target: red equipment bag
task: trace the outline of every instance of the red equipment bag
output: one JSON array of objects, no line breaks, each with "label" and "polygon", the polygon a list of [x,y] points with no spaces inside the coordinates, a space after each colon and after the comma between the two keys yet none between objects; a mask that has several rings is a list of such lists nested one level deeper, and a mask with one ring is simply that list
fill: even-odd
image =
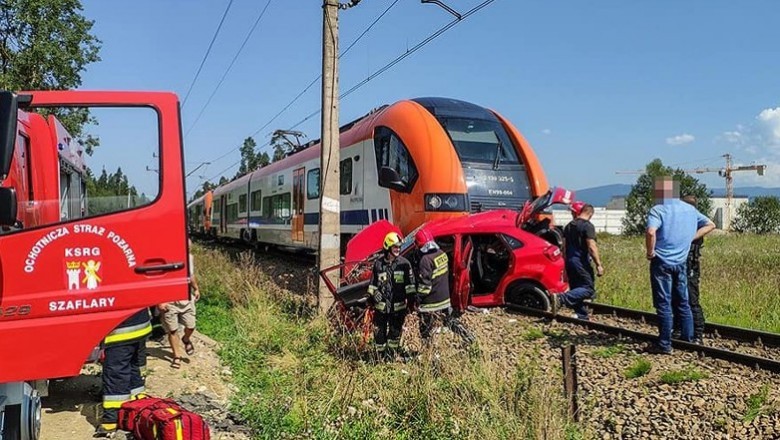
[{"label": "red equipment bag", "polygon": [[119,412],[118,428],[132,433],[137,440],[210,440],[210,432],[208,426],[200,416],[183,408],[171,399],[145,398],[124,403]]}]

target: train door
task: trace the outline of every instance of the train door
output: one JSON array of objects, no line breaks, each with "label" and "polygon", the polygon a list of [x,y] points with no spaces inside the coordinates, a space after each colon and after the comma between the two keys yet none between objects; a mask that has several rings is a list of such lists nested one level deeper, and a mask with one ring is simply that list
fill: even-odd
[{"label": "train door", "polygon": [[224,234],[227,230],[226,226],[227,218],[227,209],[226,196],[221,194],[220,199],[220,233]]},{"label": "train door", "polygon": [[304,242],[304,173],[305,169],[302,167],[293,171],[293,207],[292,230],[292,242]]}]

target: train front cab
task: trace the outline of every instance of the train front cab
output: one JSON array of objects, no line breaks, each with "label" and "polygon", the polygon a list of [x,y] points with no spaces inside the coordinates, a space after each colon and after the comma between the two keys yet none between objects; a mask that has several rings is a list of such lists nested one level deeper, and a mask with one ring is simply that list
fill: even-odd
[{"label": "train front cab", "polygon": [[510,122],[497,113],[470,103],[446,98],[419,98],[397,103],[384,110],[374,122],[374,140],[379,186],[389,189],[393,220],[405,234],[427,221],[496,209],[519,209],[525,201],[545,193],[549,188],[545,174],[531,146]]}]

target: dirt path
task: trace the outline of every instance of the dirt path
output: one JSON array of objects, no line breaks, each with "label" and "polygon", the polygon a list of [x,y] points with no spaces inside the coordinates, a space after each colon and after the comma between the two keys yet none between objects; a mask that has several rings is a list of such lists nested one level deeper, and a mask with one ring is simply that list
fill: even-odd
[{"label": "dirt path", "polygon": [[[198,413],[209,422],[213,440],[241,440],[250,438],[248,430],[234,422],[235,417],[226,411],[227,400],[235,388],[229,383],[230,370],[221,364],[216,353],[218,344],[204,335],[197,333],[193,336],[196,352],[183,362],[180,370],[170,368],[170,348],[166,339],[163,344],[151,341],[147,343],[147,358],[148,374],[146,382],[147,392],[155,397],[170,397],[178,401],[184,406]],[[90,365],[84,368],[78,377],[50,383],[50,395],[43,399],[42,427],[41,438],[48,440],[67,440],[92,438],[99,415],[101,403],[101,389],[100,366]]]}]

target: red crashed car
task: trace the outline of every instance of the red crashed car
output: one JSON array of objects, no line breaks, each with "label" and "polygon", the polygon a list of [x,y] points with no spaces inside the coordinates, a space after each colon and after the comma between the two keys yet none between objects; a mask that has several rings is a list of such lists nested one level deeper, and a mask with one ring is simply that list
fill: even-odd
[{"label": "red crashed car", "polygon": [[[469,306],[486,307],[512,304],[547,310],[550,306],[547,293],[558,294],[568,289],[564,273],[564,263],[561,252],[562,236],[559,230],[551,225],[551,217],[541,212],[554,204],[570,204],[573,200],[573,193],[561,188],[554,188],[544,195],[524,205],[521,211],[497,210],[430,222],[423,225],[449,257],[451,284],[451,305],[457,311],[463,311]],[[384,236],[391,231],[400,231],[386,220],[372,224],[354,237],[348,244],[344,264],[324,270],[322,275],[343,308],[361,307],[367,296],[366,292],[373,261],[381,256],[381,246]],[[414,263],[416,252],[412,232],[403,240],[402,253]],[[328,278],[327,274],[338,269],[342,275],[338,289]]]}]

